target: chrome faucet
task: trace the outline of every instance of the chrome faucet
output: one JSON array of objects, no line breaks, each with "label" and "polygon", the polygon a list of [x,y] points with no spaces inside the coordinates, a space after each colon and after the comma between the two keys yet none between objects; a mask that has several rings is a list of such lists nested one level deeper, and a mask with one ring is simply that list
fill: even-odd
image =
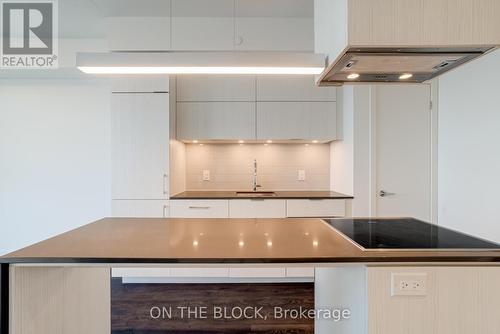
[{"label": "chrome faucet", "polygon": [[254,192],[256,192],[258,187],[259,188],[262,186],[257,184],[257,161],[255,158],[253,164],[254,169],[253,176],[253,186],[252,188]]}]

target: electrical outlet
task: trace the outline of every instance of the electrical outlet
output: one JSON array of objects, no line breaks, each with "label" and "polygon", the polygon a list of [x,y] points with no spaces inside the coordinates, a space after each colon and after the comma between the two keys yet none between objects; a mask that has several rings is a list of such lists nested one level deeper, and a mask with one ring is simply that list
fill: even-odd
[{"label": "electrical outlet", "polygon": [[203,181],[210,181],[210,170],[203,170]]},{"label": "electrical outlet", "polygon": [[391,296],[423,296],[427,295],[427,273],[391,273]]},{"label": "electrical outlet", "polygon": [[298,181],[305,181],[306,177],[305,170],[298,170]]}]

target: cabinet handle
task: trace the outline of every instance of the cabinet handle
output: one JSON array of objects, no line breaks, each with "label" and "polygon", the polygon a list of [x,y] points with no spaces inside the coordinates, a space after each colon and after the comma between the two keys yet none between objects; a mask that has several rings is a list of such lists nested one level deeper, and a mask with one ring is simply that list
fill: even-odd
[{"label": "cabinet handle", "polygon": [[163,218],[167,218],[166,209],[167,211],[168,205],[164,205],[163,208]]},{"label": "cabinet handle", "polygon": [[211,207],[209,206],[190,206],[187,208],[192,209],[208,209]]},{"label": "cabinet handle", "polygon": [[163,194],[166,195],[168,194],[168,190],[167,186],[168,182],[168,176],[169,175],[165,174],[163,176]]}]

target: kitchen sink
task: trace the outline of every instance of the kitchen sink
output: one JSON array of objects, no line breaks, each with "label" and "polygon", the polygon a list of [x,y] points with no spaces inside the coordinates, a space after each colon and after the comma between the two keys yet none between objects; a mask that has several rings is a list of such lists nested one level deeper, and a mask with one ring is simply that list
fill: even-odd
[{"label": "kitchen sink", "polygon": [[247,197],[272,197],[278,195],[274,192],[270,191],[238,191],[237,193],[236,191],[236,196]]}]

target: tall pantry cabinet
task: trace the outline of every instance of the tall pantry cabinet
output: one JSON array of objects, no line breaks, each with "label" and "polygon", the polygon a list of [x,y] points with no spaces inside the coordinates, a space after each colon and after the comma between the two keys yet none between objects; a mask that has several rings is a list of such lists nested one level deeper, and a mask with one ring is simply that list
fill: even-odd
[{"label": "tall pantry cabinet", "polygon": [[120,78],[112,80],[111,107],[111,194],[112,202],[111,209],[113,217],[169,217],[168,201],[169,197],[169,86],[168,77],[153,77],[151,78]]}]

